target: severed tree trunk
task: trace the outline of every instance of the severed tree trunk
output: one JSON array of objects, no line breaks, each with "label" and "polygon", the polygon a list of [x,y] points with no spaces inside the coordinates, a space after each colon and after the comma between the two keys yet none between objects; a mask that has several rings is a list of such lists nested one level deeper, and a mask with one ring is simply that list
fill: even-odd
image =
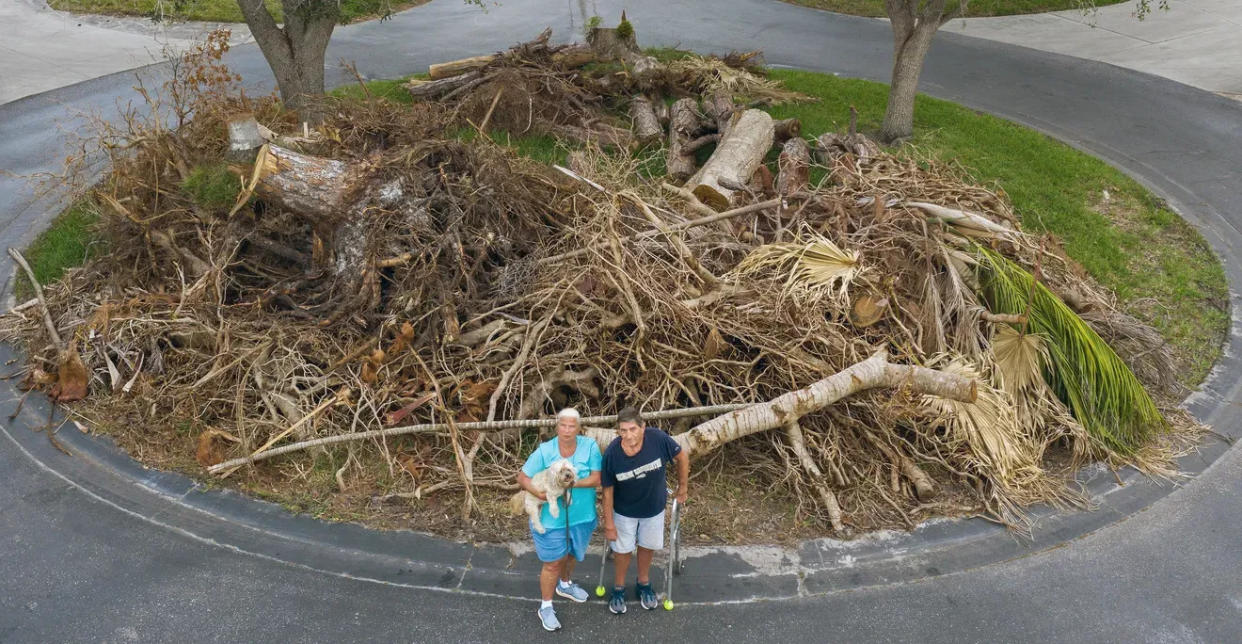
[{"label": "severed tree trunk", "polygon": [[556,51],[552,57],[553,62],[563,68],[568,69],[579,68],[598,59],[594,50],[588,45],[579,43],[566,46]]},{"label": "severed tree trunk", "polygon": [[432,81],[445,79],[481,69],[491,63],[498,57],[494,54],[489,54],[429,65],[428,76]]},{"label": "severed tree trunk", "polygon": [[731,441],[753,434],[781,427],[857,393],[877,387],[909,387],[916,392],[972,403],[977,395],[977,382],[951,373],[921,367],[890,364],[883,350],[873,356],[800,390],[784,394],[770,401],[728,413],[701,424],[673,438],[693,457],[699,457]]},{"label": "severed tree trunk", "polygon": [[640,143],[645,144],[657,140],[662,135],[663,131],[652,105],[652,101],[646,97],[639,95],[632,99],[630,113],[633,120],[635,136]]},{"label": "severed tree trunk", "polygon": [[782,196],[793,194],[805,188],[809,182],[809,173],[811,156],[809,147],[805,140],[800,137],[789,138],[783,145],[778,160],[778,177],[776,185],[777,193]]},{"label": "severed tree trunk", "polygon": [[320,99],[324,93],[324,62],[326,47],[340,15],[338,0],[281,0],[284,18],[283,26],[278,24],[264,4],[264,0],[237,0],[244,17],[276,79],[282,100],[287,108],[297,112],[303,120],[318,123],[322,117]]},{"label": "severed tree trunk", "polygon": [[686,147],[700,127],[700,123],[695,100],[691,98],[682,98],[675,102],[670,109],[668,152],[666,163],[666,173],[671,181],[680,183],[695,173],[696,167],[693,151],[687,150]]},{"label": "severed tree trunk", "polygon": [[482,78],[481,74],[476,71],[437,80],[431,80],[411,79],[405,86],[413,98],[423,100],[429,100],[438,98],[443,95],[463,87],[473,82],[480,82]]},{"label": "severed tree trunk", "polygon": [[774,139],[773,121],[767,113],[756,109],[750,109],[745,111],[731,123],[727,132],[723,135],[714,152],[690,183],[694,184],[692,191],[698,199],[719,212],[728,208],[735,190],[726,186],[741,186],[747,183],[771,147]]},{"label": "severed tree trunk", "polygon": [[913,132],[914,103],[919,79],[926,55],[936,31],[941,25],[959,15],[965,8],[966,4],[964,0],[951,12],[945,13],[946,0],[886,0],[885,7],[894,35],[894,62],[886,111],[880,134],[881,141],[891,143],[911,136]]},{"label": "severed tree trunk", "polygon": [[777,121],[774,124],[775,142],[782,143],[794,137],[800,137],[802,127],[799,119],[795,118],[790,118]]},{"label": "severed tree trunk", "polygon": [[371,204],[379,204],[389,208],[398,207],[403,193],[400,185],[375,186],[371,180],[374,168],[370,163],[350,163],[307,155],[272,144],[260,149],[256,164],[255,194],[305,219],[314,233],[307,249],[290,249],[294,253],[309,251],[311,266],[305,267],[307,273],[317,275],[307,289],[325,293],[325,304],[310,311],[324,318],[321,323],[329,325],[349,313],[368,310],[378,304],[380,296],[377,261],[372,237],[375,233],[373,219],[368,213],[377,211]]},{"label": "severed tree trunk", "polygon": [[718,134],[722,137],[726,134],[733,116],[737,108],[730,93],[723,91],[717,91],[703,98],[703,111],[706,118],[715,125]]}]

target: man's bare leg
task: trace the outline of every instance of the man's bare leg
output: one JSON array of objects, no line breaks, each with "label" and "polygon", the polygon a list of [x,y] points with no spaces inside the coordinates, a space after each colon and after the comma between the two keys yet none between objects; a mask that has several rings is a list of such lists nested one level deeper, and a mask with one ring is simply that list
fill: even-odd
[{"label": "man's bare leg", "polygon": [[638,546],[637,549],[637,580],[639,584],[649,584],[650,580],[649,574],[654,552],[653,550]]},{"label": "man's bare leg", "polygon": [[626,576],[632,553],[618,553],[614,552],[614,586],[620,588],[624,587]]}]

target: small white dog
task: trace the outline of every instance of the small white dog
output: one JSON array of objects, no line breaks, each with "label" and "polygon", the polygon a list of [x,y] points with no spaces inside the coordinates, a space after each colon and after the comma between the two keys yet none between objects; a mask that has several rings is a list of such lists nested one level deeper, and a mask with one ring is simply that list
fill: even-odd
[{"label": "small white dog", "polygon": [[[532,485],[538,490],[545,493],[549,503],[549,512],[552,517],[559,517],[559,506],[554,500],[564,495],[565,491],[572,487],[577,478],[576,469],[570,460],[562,458],[556,461],[546,469],[535,474],[531,479]],[[540,534],[545,534],[545,529],[540,519],[540,506],[546,502],[525,490],[521,490],[511,497],[510,506],[511,514],[516,515],[524,512],[529,516],[533,529]]]}]

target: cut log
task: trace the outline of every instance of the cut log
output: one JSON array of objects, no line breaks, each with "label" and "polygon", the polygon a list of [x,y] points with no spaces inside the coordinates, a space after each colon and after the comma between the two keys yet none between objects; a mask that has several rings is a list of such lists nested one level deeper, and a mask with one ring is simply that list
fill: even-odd
[{"label": "cut log", "polygon": [[830,132],[822,135],[816,139],[815,152],[818,159],[823,165],[830,165],[837,159],[847,154],[852,154],[862,163],[866,163],[880,154],[880,148],[878,144],[862,134],[849,134],[843,135]]},{"label": "cut log", "polygon": [[799,137],[794,137],[785,141],[778,159],[778,178],[776,188],[779,195],[788,195],[803,190],[809,184],[810,149],[806,141]]},{"label": "cut log", "polygon": [[653,102],[653,107],[659,122],[663,128],[667,126],[670,120],[670,106],[662,100],[658,99]]},{"label": "cut log", "polygon": [[737,108],[730,93],[723,91],[717,91],[703,98],[703,112],[706,119],[713,124],[718,134],[723,137],[726,133]]},{"label": "cut log", "polygon": [[672,181],[680,183],[693,174],[696,169],[695,158],[692,151],[687,151],[685,148],[700,127],[700,121],[695,100],[691,98],[682,98],[675,102],[670,109],[668,156],[666,162],[666,173]]},{"label": "cut log", "polygon": [[588,45],[579,43],[564,47],[556,51],[552,56],[552,61],[557,65],[564,69],[575,69],[597,60],[596,52]]},{"label": "cut log", "polygon": [[729,207],[734,191],[724,186],[721,182],[737,185],[747,182],[772,146],[774,134],[773,121],[767,113],[757,109],[750,109],[743,112],[736,118],[723,136],[712,155],[691,182],[694,186],[691,191],[703,202],[719,212]]},{"label": "cut log", "polygon": [[358,176],[368,169],[361,166],[353,168],[342,161],[303,154],[274,144],[269,144],[264,152],[258,155],[256,173],[259,179],[255,189],[256,195],[282,204],[285,208],[314,219],[344,217],[352,204],[345,203],[346,194],[355,183]]},{"label": "cut log", "polygon": [[477,72],[471,72],[437,80],[410,80],[405,86],[413,98],[421,100],[431,100],[436,99],[450,92],[461,88],[481,78],[481,74]]},{"label": "cut log", "polygon": [[789,425],[793,421],[859,392],[878,387],[908,387],[915,392],[972,403],[977,397],[977,382],[951,373],[922,367],[889,364],[885,350],[871,357],[800,390],[784,394],[768,402],[754,405],[716,417],[674,438],[692,458],[700,457],[726,443],[745,436]]},{"label": "cut log", "polygon": [[633,120],[635,136],[640,143],[645,144],[659,139],[663,132],[650,100],[646,97],[639,95],[632,99],[630,114]]},{"label": "cut log", "polygon": [[434,80],[440,80],[481,69],[486,66],[498,57],[494,54],[476,56],[447,62],[429,65],[429,79]]},{"label": "cut log", "polygon": [[243,161],[248,162],[253,159],[258,148],[267,142],[260,130],[260,126],[252,113],[244,113],[228,120],[227,127],[230,145],[228,157],[231,161]]},{"label": "cut log", "polygon": [[795,118],[790,118],[777,121],[774,124],[774,134],[776,143],[783,143],[788,140],[796,137],[800,137],[801,133],[801,124],[799,119]]}]

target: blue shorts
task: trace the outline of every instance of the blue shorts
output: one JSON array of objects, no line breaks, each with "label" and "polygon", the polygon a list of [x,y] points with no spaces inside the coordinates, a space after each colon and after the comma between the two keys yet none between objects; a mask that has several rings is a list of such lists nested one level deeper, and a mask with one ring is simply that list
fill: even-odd
[{"label": "blue shorts", "polygon": [[560,560],[569,554],[573,554],[574,558],[580,562],[584,559],[590,539],[597,525],[597,520],[590,521],[569,526],[569,542],[567,543],[566,529],[562,527],[558,528],[547,528],[545,534],[539,534],[532,529],[531,534],[538,558],[543,562],[552,562]]}]

